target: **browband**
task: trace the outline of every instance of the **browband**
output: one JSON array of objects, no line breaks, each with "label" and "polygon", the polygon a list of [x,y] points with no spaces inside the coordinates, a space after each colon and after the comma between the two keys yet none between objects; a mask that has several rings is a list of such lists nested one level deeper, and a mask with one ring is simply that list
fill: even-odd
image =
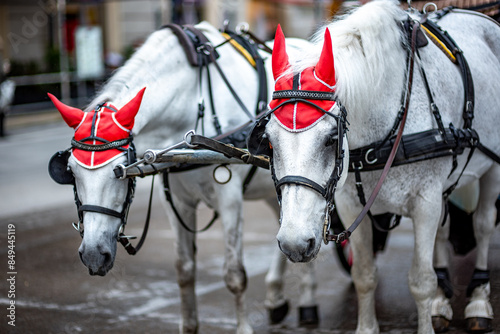
[{"label": "browband", "polygon": [[83,140],[94,139],[105,142],[107,143],[101,144],[86,144],[81,141],[77,141],[74,137],[71,141],[71,146],[74,148],[87,151],[104,151],[115,148],[117,149],[132,142],[132,136],[126,138],[110,142],[108,142],[101,138],[87,138]]},{"label": "browband", "polygon": [[273,100],[280,99],[293,99],[300,98],[312,100],[327,100],[336,101],[334,92],[311,91],[297,90],[281,90],[279,91],[275,91],[272,96]]}]

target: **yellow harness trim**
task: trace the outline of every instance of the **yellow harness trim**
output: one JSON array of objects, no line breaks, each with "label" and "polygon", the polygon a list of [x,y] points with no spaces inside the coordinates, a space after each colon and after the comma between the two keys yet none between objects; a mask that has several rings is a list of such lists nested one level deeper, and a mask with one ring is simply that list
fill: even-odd
[{"label": "yellow harness trim", "polygon": [[442,50],[453,63],[456,63],[456,58],[452,52],[447,48],[441,40],[431,32],[423,25],[419,25],[424,31],[437,46]]},{"label": "yellow harness trim", "polygon": [[240,44],[229,35],[226,33],[222,33],[222,36],[228,40],[231,45],[251,64],[254,68],[256,67],[256,63],[255,61],[248,51]]}]

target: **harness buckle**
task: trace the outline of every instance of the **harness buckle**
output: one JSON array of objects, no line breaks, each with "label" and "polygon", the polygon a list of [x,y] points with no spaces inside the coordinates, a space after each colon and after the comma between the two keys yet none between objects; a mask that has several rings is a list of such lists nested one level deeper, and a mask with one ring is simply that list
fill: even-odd
[{"label": "harness buckle", "polygon": [[325,215],[323,227],[323,241],[325,245],[328,245],[330,240],[329,238],[330,224],[330,212],[329,208],[330,204],[328,204],[325,211]]},{"label": "harness buckle", "polygon": [[356,166],[356,162],[352,162],[351,165],[354,171],[355,170],[362,170],[363,168],[363,162],[361,161],[359,161],[359,166]]},{"label": "harness buckle", "polygon": [[214,49],[213,45],[211,43],[207,42],[199,46],[196,50],[199,53],[203,52],[202,53],[208,56],[210,56]]},{"label": "harness buckle", "polygon": [[72,224],[73,228],[79,232],[81,237],[83,238],[84,229],[83,228],[83,224],[82,226],[81,221],[78,221],[78,223],[72,222]]}]

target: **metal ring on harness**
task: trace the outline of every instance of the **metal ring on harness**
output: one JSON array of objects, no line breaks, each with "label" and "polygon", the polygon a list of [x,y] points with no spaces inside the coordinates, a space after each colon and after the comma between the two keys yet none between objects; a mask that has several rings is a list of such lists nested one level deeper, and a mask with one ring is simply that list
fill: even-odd
[{"label": "metal ring on harness", "polygon": [[207,43],[200,45],[197,49],[198,52],[202,52],[209,57],[214,50],[214,49],[213,45],[211,43],[207,42]]},{"label": "metal ring on harness", "polygon": [[369,151],[368,149],[365,155],[365,159],[366,163],[371,164],[373,164],[377,162],[378,160],[379,159],[375,157],[374,159],[370,160],[369,161],[369,157],[368,157],[370,153],[374,152],[375,149],[374,148],[370,148]]},{"label": "metal ring on harness", "polygon": [[[229,168],[227,164],[222,164],[214,168],[213,173],[213,177],[215,181],[219,184],[223,185],[228,183],[232,178],[232,172],[230,168]],[[222,175],[221,172],[223,173],[224,170],[227,171],[227,175]],[[221,170],[220,171],[220,172],[217,171]]]},{"label": "metal ring on harness", "polygon": [[426,3],[423,8],[423,12],[424,14],[428,14],[427,9],[429,6],[433,6],[434,8],[433,12],[438,10],[438,8],[436,4],[435,3],[429,2],[430,3]]},{"label": "metal ring on harness", "polygon": [[249,30],[249,24],[246,22],[241,22],[241,23],[237,25],[235,29],[237,34],[247,33]]},{"label": "metal ring on harness", "polygon": [[195,148],[198,146],[196,145],[191,144],[192,140],[191,139],[194,134],[195,136],[195,132],[194,130],[190,130],[185,134],[183,138],[186,145],[190,148]]}]

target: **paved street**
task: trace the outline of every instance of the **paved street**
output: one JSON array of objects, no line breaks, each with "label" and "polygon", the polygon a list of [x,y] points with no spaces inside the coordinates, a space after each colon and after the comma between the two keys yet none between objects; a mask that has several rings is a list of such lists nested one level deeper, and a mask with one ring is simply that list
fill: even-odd
[{"label": "paved street", "polygon": [[[47,175],[47,163],[53,152],[69,147],[71,130],[60,122],[15,129],[6,139],[0,139],[0,254],[2,284],[0,292],[0,333],[41,334],[58,333],[177,333],[179,324],[179,297],[174,266],[173,234],[162,207],[162,201],[157,180],[150,233],[143,249],[135,256],[130,256],[119,246],[114,269],[104,277],[89,276],[78,255],[80,236],[69,224],[77,219],[72,187],[56,185]],[[297,317],[299,273],[296,267],[290,265],[286,275],[286,294],[292,306],[290,313],[281,325],[269,325],[263,303],[265,296],[264,277],[270,262],[270,255],[276,245],[277,222],[269,209],[261,202],[246,202],[244,235],[245,263],[249,278],[247,300],[249,317],[257,334],[324,333],[354,333],[357,313],[355,293],[350,278],[340,266],[331,245],[324,246],[315,264],[318,282],[318,299],[321,321],[317,328],[299,328]],[[416,309],[407,285],[407,274],[412,256],[413,239],[410,223],[406,221],[390,235],[387,250],[377,256],[380,280],[377,292],[377,311],[382,333],[399,334],[416,333]],[[223,250],[221,224],[217,222],[209,231],[199,234],[197,288],[201,334],[223,334],[235,332],[234,303],[222,280]],[[464,333],[463,309],[465,304],[465,290],[472,272],[473,253],[465,257],[454,257],[452,272],[462,274],[453,278],[456,293],[453,302],[455,316],[450,333]],[[9,326],[6,309],[9,305],[7,277],[7,237],[9,224],[15,225],[15,279],[16,327]],[[491,286],[492,304],[497,317],[494,323],[495,332],[500,334],[500,234],[498,228],[494,235],[490,252]],[[140,235],[146,214],[147,195],[150,179],[141,179],[128,221],[127,234]],[[200,226],[211,218],[211,212],[205,208],[199,208]]]}]

